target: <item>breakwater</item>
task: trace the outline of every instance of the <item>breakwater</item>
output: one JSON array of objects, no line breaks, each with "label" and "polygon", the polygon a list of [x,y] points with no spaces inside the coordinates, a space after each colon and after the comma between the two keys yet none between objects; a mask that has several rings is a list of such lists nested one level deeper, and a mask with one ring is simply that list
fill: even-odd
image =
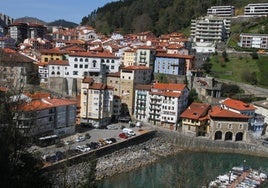
[{"label": "breakwater", "polygon": [[[239,143],[219,141],[213,141],[206,138],[199,138],[164,129],[157,129],[157,130],[131,140],[132,139],[118,143],[113,146],[104,147],[94,153],[97,157],[96,173],[96,179],[100,180],[112,176],[133,170],[155,162],[163,158],[177,153],[184,150],[229,153],[235,153],[268,157],[268,149],[256,143]],[[57,186],[63,186],[67,185],[71,187],[76,187],[83,179],[90,169],[90,154],[78,156],[68,161],[49,167],[46,172],[52,172]]]}]

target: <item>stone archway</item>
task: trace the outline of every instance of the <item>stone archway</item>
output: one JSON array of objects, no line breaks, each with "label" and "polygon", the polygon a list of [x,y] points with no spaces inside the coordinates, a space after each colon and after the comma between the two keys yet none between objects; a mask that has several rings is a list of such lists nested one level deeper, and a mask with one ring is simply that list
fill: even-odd
[{"label": "stone archway", "polygon": [[243,133],[241,132],[239,132],[236,134],[235,141],[242,141],[243,139]]},{"label": "stone archway", "polygon": [[216,131],[215,134],[214,140],[222,140],[222,132],[220,131]]},{"label": "stone archway", "polygon": [[225,140],[227,141],[228,140],[232,140],[233,134],[233,133],[229,131],[225,133]]}]

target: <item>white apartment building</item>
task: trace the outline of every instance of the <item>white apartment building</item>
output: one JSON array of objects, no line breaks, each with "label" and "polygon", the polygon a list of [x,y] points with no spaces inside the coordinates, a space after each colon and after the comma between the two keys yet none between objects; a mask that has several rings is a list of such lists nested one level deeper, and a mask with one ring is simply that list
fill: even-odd
[{"label": "white apartment building", "polygon": [[238,43],[238,46],[246,48],[255,48],[264,49],[268,49],[268,35],[266,34],[249,34],[244,33],[240,34],[240,39]]},{"label": "white apartment building", "polygon": [[230,17],[235,16],[235,7],[233,6],[213,6],[207,9],[207,15],[215,15],[221,17]]},{"label": "white apartment building", "polygon": [[139,120],[148,122],[154,125],[158,125],[172,129],[176,129],[178,125],[178,121],[180,117],[180,114],[184,111],[187,106],[188,102],[188,95],[189,91],[185,84],[160,83],[156,83],[149,86],[143,86],[137,87],[136,93],[135,104],[135,118]]},{"label": "white apartment building", "polygon": [[144,85],[140,84],[135,86],[135,99],[134,118],[141,121],[146,122],[150,121],[149,120],[149,93],[151,90],[152,85]]},{"label": "white apartment building", "polygon": [[108,125],[110,123],[113,113],[113,88],[109,87],[105,84],[101,83],[95,83],[93,79],[88,77],[86,77],[82,80],[81,89],[81,99],[80,104],[81,108],[80,113],[81,120],[80,118],[81,123],[90,123],[95,127],[99,127]]},{"label": "white apartment building", "polygon": [[[50,60],[47,65],[48,69],[48,75],[50,78],[55,77],[59,77],[64,78],[69,76],[69,74],[68,70],[69,64],[67,60]],[[43,68],[44,73],[46,72],[45,68],[44,70]],[[41,71],[40,69],[39,71]]]},{"label": "white apartment building", "polygon": [[195,19],[191,21],[191,36],[193,40],[194,43],[215,43],[223,41],[227,39],[229,35],[230,27],[230,18],[219,17],[211,15],[210,16],[202,17],[195,20]]},{"label": "white apartment building", "polygon": [[250,15],[254,16],[259,15],[268,15],[268,3],[258,3],[256,4],[249,4],[244,7],[244,15]]}]

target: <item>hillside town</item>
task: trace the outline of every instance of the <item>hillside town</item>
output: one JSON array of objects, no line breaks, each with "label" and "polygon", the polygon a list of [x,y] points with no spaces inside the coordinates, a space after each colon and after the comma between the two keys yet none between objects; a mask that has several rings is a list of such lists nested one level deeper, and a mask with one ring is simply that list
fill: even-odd
[{"label": "hillside town", "polygon": [[[234,6],[215,6],[208,9],[206,16],[194,19],[191,24],[191,37],[189,38],[178,32],[162,35],[157,37],[150,31],[140,33],[123,35],[119,33],[114,33],[108,36],[97,32],[90,26],[78,26],[74,28],[65,28],[61,26],[48,26],[36,23],[26,23],[18,22],[6,15],[0,13],[0,95],[12,94],[8,102],[17,102],[18,106],[14,111],[14,120],[17,128],[32,144],[36,144],[43,139],[60,138],[66,138],[76,134],[79,127],[88,127],[106,131],[110,125],[124,124],[126,126],[151,127],[159,127],[195,137],[201,137],[214,141],[239,142],[250,143],[252,139],[268,138],[266,126],[268,122],[268,99],[251,103],[227,97],[222,97],[222,83],[216,79],[205,75],[201,67],[212,53],[223,51],[222,46],[229,38],[231,21],[237,19],[246,19],[257,16],[268,16],[268,3],[261,4],[249,4],[245,7],[243,16],[236,17]],[[245,48],[268,50],[268,34],[259,34],[241,33],[238,46]],[[201,102],[189,100],[190,94],[194,90]],[[5,124],[3,119],[1,127]]]}]

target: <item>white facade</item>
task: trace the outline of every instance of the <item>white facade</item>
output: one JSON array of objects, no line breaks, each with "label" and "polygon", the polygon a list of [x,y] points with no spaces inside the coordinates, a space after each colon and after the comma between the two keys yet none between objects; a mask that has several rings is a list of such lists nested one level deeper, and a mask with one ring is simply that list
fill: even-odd
[{"label": "white facade", "polygon": [[227,39],[229,35],[230,25],[230,19],[228,18],[214,16],[210,15],[211,16],[202,17],[198,19],[194,20],[191,21],[191,37],[193,38],[193,42],[199,42],[204,43],[202,42],[209,43],[213,43],[220,42]]},{"label": "white facade", "polygon": [[244,15],[268,15],[268,3],[258,3],[256,4],[248,4],[248,5],[244,7]]},{"label": "white facade", "polygon": [[238,44],[240,47],[249,48],[255,48],[264,49],[268,49],[268,35],[266,34],[247,34],[244,33],[240,34],[240,40]]},{"label": "white facade", "polygon": [[222,17],[231,17],[235,15],[235,7],[233,6],[212,6],[211,8],[207,9],[207,15],[216,15]]}]

